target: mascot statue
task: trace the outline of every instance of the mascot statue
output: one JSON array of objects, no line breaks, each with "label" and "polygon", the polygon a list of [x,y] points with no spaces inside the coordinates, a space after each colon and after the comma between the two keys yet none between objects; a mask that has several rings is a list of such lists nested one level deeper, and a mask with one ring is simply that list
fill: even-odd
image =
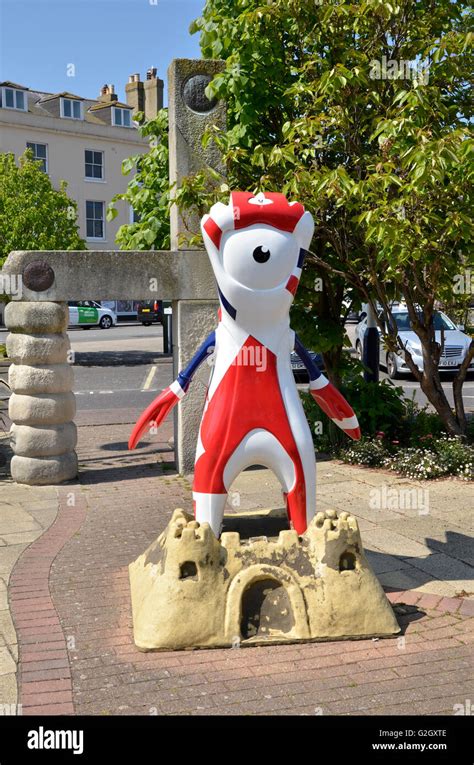
[{"label": "mascot statue", "polygon": [[227,493],[238,473],[256,463],[270,468],[281,482],[290,523],[299,535],[304,533],[316,511],[315,482],[315,453],[311,434],[292,374],[290,355],[294,349],[309,372],[311,394],[324,412],[352,439],[360,439],[360,429],[353,410],[336,388],[324,377],[290,325],[289,313],[300,279],[305,256],[313,235],[314,223],[311,215],[299,202],[289,202],[283,194],[233,192],[228,205],[218,203],[203,217],[201,225],[205,245],[216,279],[220,302],[218,325],[175,381],[156,398],[140,417],[130,437],[129,448],[133,449],[150,426],[158,426],[186,393],[198,366],[213,353],[213,364],[197,444],[193,489],[195,521],[209,524],[216,536],[220,535]]}]

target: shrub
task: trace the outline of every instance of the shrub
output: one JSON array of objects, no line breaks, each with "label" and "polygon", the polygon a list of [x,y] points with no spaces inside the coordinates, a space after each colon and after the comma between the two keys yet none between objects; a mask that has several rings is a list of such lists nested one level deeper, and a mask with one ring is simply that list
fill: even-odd
[{"label": "shrub", "polygon": [[436,413],[428,411],[428,405],[421,407],[414,398],[405,400],[405,415],[403,421],[403,431],[402,438],[404,443],[411,446],[418,446],[421,439],[422,440],[439,437],[446,433],[443,423]]},{"label": "shrub", "polygon": [[474,446],[467,444],[457,437],[450,437],[446,436],[435,441],[434,446],[439,459],[440,463],[449,474],[454,474],[466,480],[474,480]]},{"label": "shrub", "polygon": [[[341,387],[341,391],[352,406],[358,418],[362,433],[366,436],[374,436],[381,431],[389,438],[400,438],[403,433],[403,419],[406,412],[405,401],[403,397],[403,389],[395,386],[389,381],[385,380],[380,383],[366,382],[361,376],[357,376],[344,383]],[[301,396],[305,413],[311,428],[316,449],[320,451],[333,453],[338,451],[348,443],[348,438],[321,410],[309,393],[302,393]],[[322,428],[322,433],[317,432]]]},{"label": "shrub", "polygon": [[398,444],[392,444],[385,442],[381,439],[364,439],[351,445],[339,453],[341,460],[346,463],[363,465],[371,467],[384,467],[406,477],[417,479],[432,479],[444,476],[455,476],[464,480],[474,480],[474,446],[470,445],[458,437],[441,436],[430,440],[426,446],[414,447],[402,447]]},{"label": "shrub", "polygon": [[415,479],[433,479],[447,474],[447,471],[439,464],[439,460],[437,454],[430,450],[418,449],[410,447],[398,451],[395,455],[386,457],[383,463],[385,467],[398,473],[401,475]]},{"label": "shrub", "polygon": [[341,451],[339,455],[343,462],[351,464],[355,464],[364,465],[370,467],[380,467],[384,465],[387,457],[387,449],[383,442],[379,439],[363,439],[360,441],[352,443],[349,447]]},{"label": "shrub", "polygon": [[341,391],[350,403],[358,418],[362,433],[367,436],[374,436],[379,432],[383,431],[387,438],[394,438],[400,435],[403,427],[402,422],[406,412],[406,403],[403,392],[403,388],[394,386],[389,380],[383,380],[378,383],[365,381],[363,377],[358,376],[343,384]]}]

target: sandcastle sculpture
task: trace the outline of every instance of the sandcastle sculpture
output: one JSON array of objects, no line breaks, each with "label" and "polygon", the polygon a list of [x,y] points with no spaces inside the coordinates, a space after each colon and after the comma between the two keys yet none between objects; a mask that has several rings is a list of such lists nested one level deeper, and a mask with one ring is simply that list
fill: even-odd
[{"label": "sandcastle sculpture", "polygon": [[[150,426],[158,426],[186,394],[197,367],[213,352],[214,360],[197,446],[193,487],[195,518],[178,509],[166,530],[130,568],[135,642],[142,649],[186,648],[193,647],[394,634],[399,629],[390,605],[363,554],[356,520],[346,513],[316,513],[315,480],[316,467],[313,441],[291,370],[290,353],[294,348],[309,372],[309,390],[321,409],[352,439],[361,438],[357,418],[347,401],[320,371],[290,325],[289,314],[314,230],[313,217],[298,202],[289,202],[282,194],[233,192],[228,205],[217,203],[201,221],[203,238],[217,281],[220,304],[218,327],[201,346],[185,370],[143,411],[128,442],[132,450]],[[262,538],[241,542],[237,532],[221,534],[228,489],[242,470],[256,464],[269,466],[281,482],[291,529],[282,531],[276,541]]]},{"label": "sandcastle sculpture", "polygon": [[142,650],[251,645],[309,640],[392,635],[400,631],[392,608],[364,555],[357,520],[345,511],[338,516],[335,511],[318,512],[302,537],[294,530],[283,530],[275,540],[262,537],[241,541],[238,532],[224,532],[218,541],[208,523],[199,524],[189,513],[177,509],[165,531],[130,567],[135,644]]}]

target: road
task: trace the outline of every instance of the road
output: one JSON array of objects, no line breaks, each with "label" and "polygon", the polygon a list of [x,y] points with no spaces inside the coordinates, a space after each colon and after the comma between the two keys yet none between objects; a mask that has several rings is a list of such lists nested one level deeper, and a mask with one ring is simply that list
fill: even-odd
[{"label": "road", "polygon": [[[136,324],[124,324],[109,330],[73,328],[68,331],[74,353],[75,391],[77,396],[78,424],[87,424],[95,422],[132,422],[136,417],[173,378],[171,358],[163,355],[163,335],[161,326],[142,327]],[[396,382],[410,399],[413,393],[420,404],[428,403],[415,380],[407,378]],[[464,385],[465,410],[474,411],[474,381],[471,377]],[[442,383],[452,404],[451,379],[447,375]],[[0,343],[5,341],[6,331],[0,329]],[[381,372],[382,379],[387,376]]]},{"label": "road", "polygon": [[161,390],[172,382],[172,362],[170,356],[163,356],[163,332],[161,326],[144,327],[140,325],[120,326],[109,330],[91,329],[70,329],[69,334],[71,347],[74,352],[75,392],[78,398],[77,405],[79,411],[92,410],[137,408],[143,410]]}]

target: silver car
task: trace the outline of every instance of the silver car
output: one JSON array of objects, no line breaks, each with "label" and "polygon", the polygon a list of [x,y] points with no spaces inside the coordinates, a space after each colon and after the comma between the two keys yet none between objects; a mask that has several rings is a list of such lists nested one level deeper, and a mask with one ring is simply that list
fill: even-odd
[{"label": "silver car", "polygon": [[[444,330],[444,346],[439,365],[439,371],[455,371],[459,368],[473,339],[460,330],[464,327],[457,327],[444,313],[437,311],[434,317],[435,334],[437,342],[441,342],[441,331]],[[421,371],[423,367],[423,363],[421,341],[411,327],[411,321],[407,309],[400,306],[391,309],[397,325],[398,334],[403,344],[411,353],[413,360]],[[403,374],[408,374],[410,371],[401,352],[395,353],[388,351],[385,347],[381,337],[380,348],[380,365],[387,369],[388,376],[392,379],[397,379]],[[367,316],[364,316],[357,326],[355,347],[358,357],[362,359],[363,340],[365,331],[367,327]],[[474,360],[470,365],[469,370],[474,369]]]}]

